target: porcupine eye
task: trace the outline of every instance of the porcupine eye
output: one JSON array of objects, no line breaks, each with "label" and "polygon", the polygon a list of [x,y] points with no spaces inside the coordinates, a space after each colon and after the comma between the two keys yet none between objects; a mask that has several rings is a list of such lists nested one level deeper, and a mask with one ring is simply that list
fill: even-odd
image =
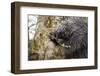
[{"label": "porcupine eye", "polygon": [[58,41],[61,41],[66,42],[70,39],[70,35],[69,30],[62,30],[62,31],[58,33]]},{"label": "porcupine eye", "polygon": [[57,38],[55,32],[51,32],[49,35],[50,40],[56,45],[58,45],[57,40]]}]

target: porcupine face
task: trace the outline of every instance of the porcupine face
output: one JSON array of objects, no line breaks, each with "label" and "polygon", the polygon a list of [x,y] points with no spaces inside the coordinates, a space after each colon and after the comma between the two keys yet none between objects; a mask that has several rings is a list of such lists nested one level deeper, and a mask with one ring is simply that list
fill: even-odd
[{"label": "porcupine face", "polygon": [[71,34],[70,30],[64,27],[65,28],[58,29],[54,32],[50,34],[51,36],[51,40],[57,45],[59,45],[66,44],[66,43],[70,38]]},{"label": "porcupine face", "polygon": [[50,37],[51,41],[53,41],[56,46],[62,46],[64,49],[66,59],[67,58],[86,58],[87,56],[87,43],[88,45],[87,40],[88,40],[87,37],[87,22],[86,24],[83,20],[82,22],[81,19],[76,19],[78,18],[74,19],[75,20],[71,19],[71,23],[70,20],[65,22],[65,23],[60,25],[59,28],[57,28],[54,32],[50,33]]}]

